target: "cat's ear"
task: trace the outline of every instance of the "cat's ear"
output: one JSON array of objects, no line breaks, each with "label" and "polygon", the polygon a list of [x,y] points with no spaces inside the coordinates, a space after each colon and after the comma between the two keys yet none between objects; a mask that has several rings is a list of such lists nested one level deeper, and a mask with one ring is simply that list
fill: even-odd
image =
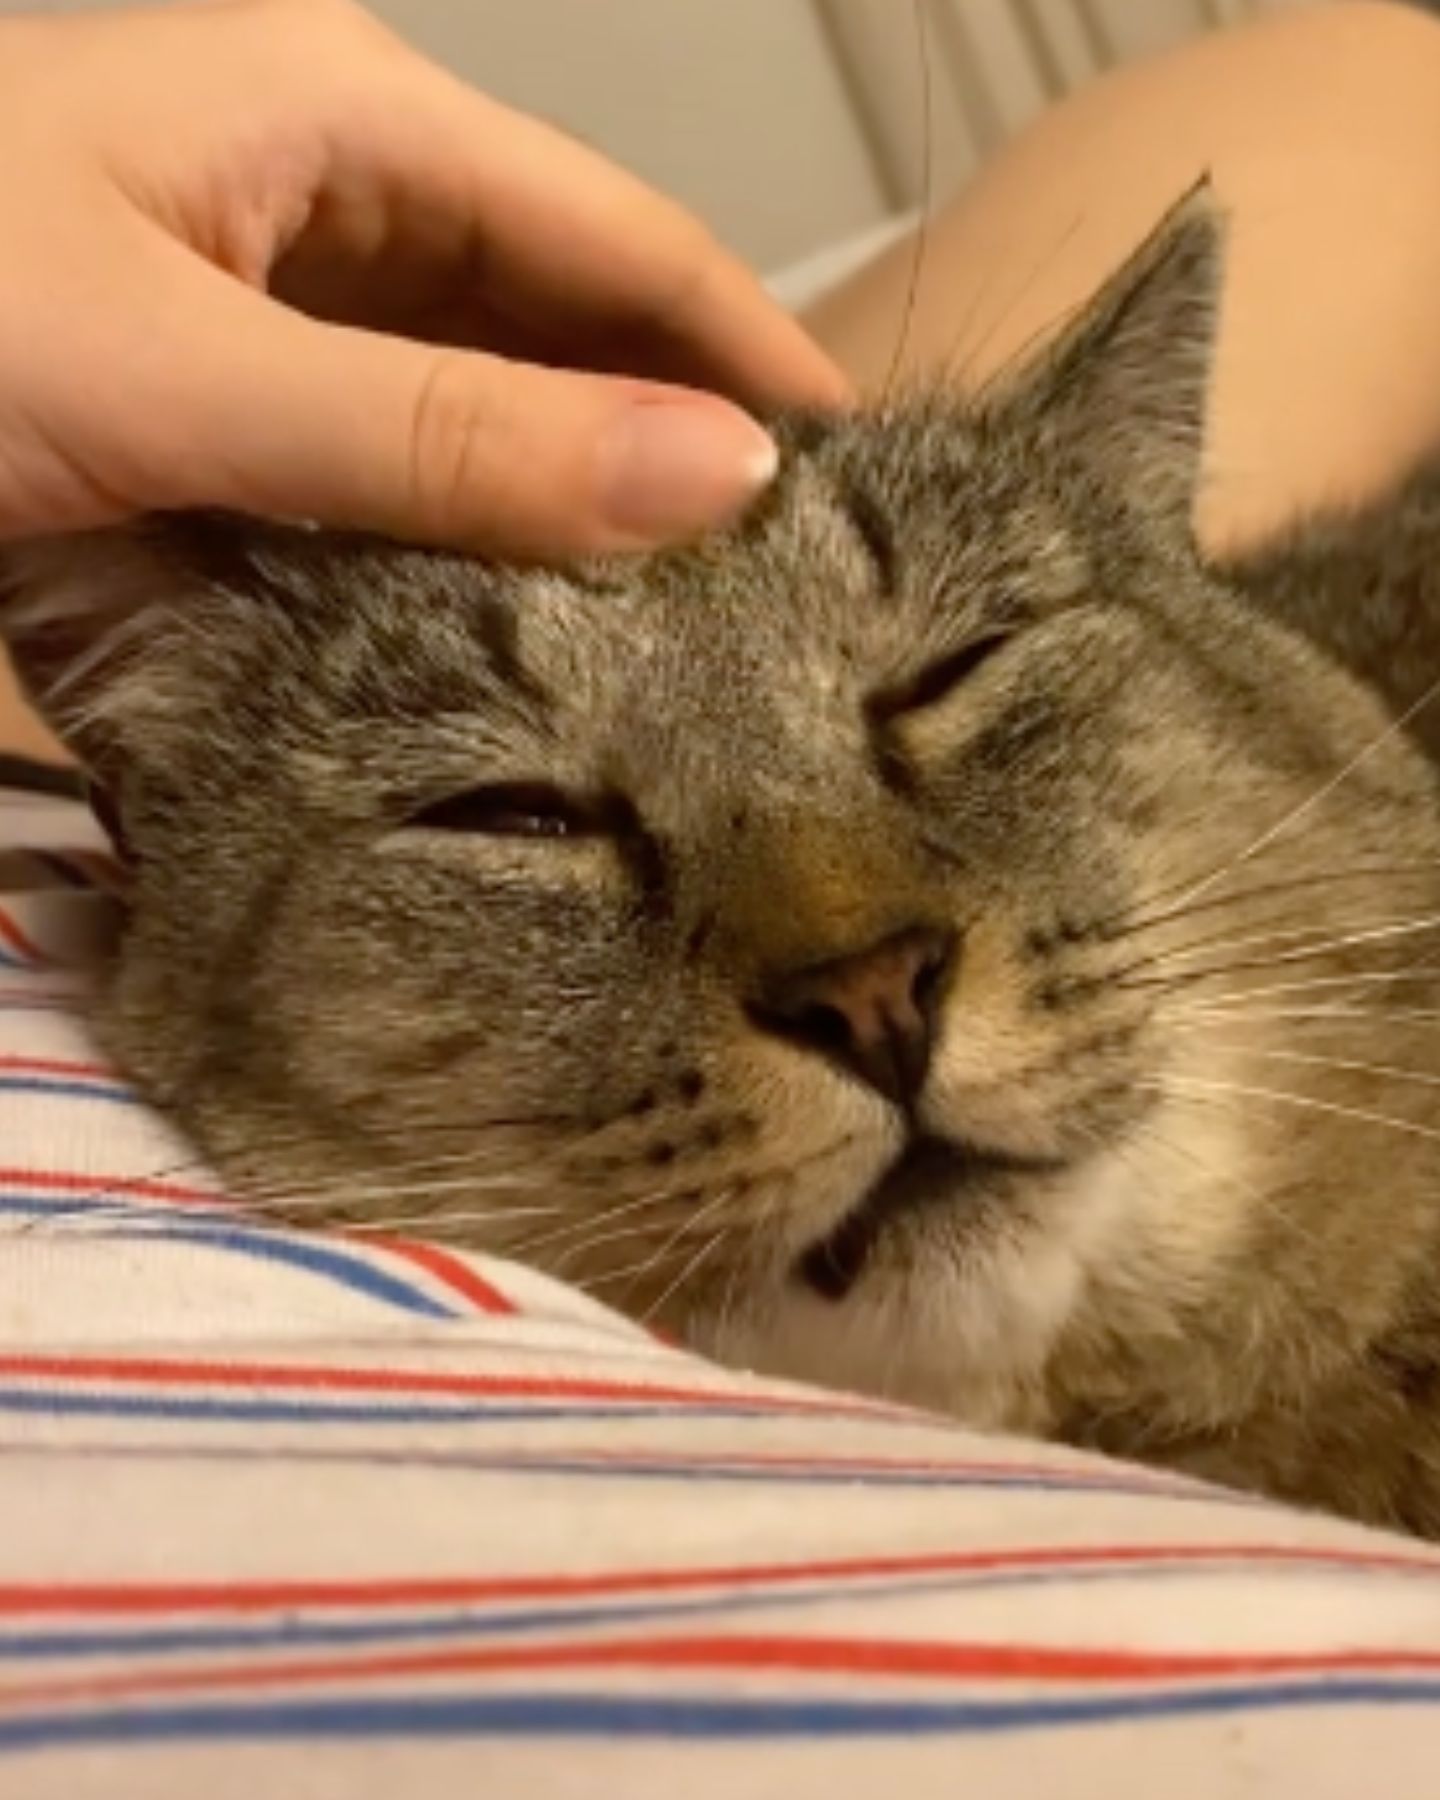
[{"label": "cat's ear", "polygon": [[1068,447],[1115,480],[1149,509],[1188,520],[1201,472],[1222,276],[1223,228],[1207,178],[1187,193],[1131,255],[999,397],[999,404],[1052,442]]},{"label": "cat's ear", "polygon": [[134,727],[138,714],[152,714],[164,705],[159,672],[166,662],[166,643],[180,627],[195,585],[192,575],[167,552],[164,530],[138,527],[94,531],[6,547],[0,554],[0,640],[8,651],[25,694],[54,733],[99,782],[107,783],[148,739]]}]

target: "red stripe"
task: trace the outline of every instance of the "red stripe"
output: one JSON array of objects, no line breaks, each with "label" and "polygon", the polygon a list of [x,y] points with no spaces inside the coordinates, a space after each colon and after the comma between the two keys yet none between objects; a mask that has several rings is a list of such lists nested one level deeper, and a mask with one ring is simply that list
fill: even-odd
[{"label": "red stripe", "polygon": [[20,1186],[32,1190],[60,1192],[98,1199],[119,1195],[169,1201],[179,1204],[202,1203],[213,1205],[227,1203],[227,1196],[221,1192],[179,1186],[170,1182],[144,1178],[54,1172],[15,1167],[0,1167],[0,1186]]},{"label": "red stripe", "polygon": [[775,1564],[695,1567],[582,1575],[540,1574],[473,1578],[394,1578],[352,1581],[214,1583],[0,1584],[0,1613],[18,1617],[96,1614],[129,1616],[209,1613],[256,1614],[296,1609],[398,1609],[721,1589],[778,1588],[824,1581],[865,1581],[934,1575],[1041,1571],[1076,1572],[1097,1567],[1254,1564],[1291,1567],[1353,1569],[1440,1577],[1440,1558],[1423,1552],[1336,1550],[1281,1544],[1230,1544],[1157,1543],[1082,1547],[1043,1547]]},{"label": "red stripe", "polygon": [[43,966],[48,965],[49,960],[21,928],[9,913],[0,907],[0,941],[29,962]]},{"label": "red stripe", "polygon": [[458,1397],[495,1397],[546,1400],[610,1400],[724,1405],[739,1399],[746,1405],[782,1413],[834,1414],[838,1408],[826,1397],[757,1396],[701,1386],[582,1378],[466,1375],[420,1370],[184,1360],[161,1358],[16,1353],[0,1355],[0,1375],[167,1386],[200,1384],[225,1388],[265,1386],[270,1388],[445,1394]]},{"label": "red stripe", "polygon": [[462,1259],[434,1245],[416,1241],[371,1236],[367,1234],[362,1240],[366,1246],[382,1249],[424,1271],[448,1289],[467,1300],[481,1312],[490,1315],[511,1315],[519,1311],[508,1298]]},{"label": "red stripe", "polygon": [[0,1069],[20,1073],[57,1076],[78,1079],[105,1081],[112,1085],[119,1085],[114,1071],[100,1064],[53,1059],[39,1059],[0,1054]]},{"label": "red stripe", "polygon": [[106,1697],[137,1697],[222,1688],[233,1690],[332,1682],[604,1667],[659,1669],[721,1669],[926,1680],[1085,1684],[1180,1682],[1201,1679],[1428,1671],[1440,1668],[1440,1652],[1389,1648],[1316,1653],[1186,1654],[1024,1644],[952,1643],[877,1639],[713,1636],[709,1637],[633,1639],[619,1642],[460,1649],[355,1656],[221,1663],[199,1668],[0,1686],[0,1705],[20,1706]]}]

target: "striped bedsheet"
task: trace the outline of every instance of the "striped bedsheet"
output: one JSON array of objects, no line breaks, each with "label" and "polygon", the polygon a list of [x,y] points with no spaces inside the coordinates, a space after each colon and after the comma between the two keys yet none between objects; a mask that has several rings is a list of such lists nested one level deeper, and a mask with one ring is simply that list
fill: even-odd
[{"label": "striped bedsheet", "polygon": [[1425,1796],[1440,1794],[1440,1553],[1412,1544],[1046,1446],[997,1441],[896,1409],[720,1371],[531,1271],[413,1241],[270,1230],[227,1203],[218,1183],[100,1060],[82,1022],[87,965],[106,920],[93,836],[80,810],[22,795],[0,797],[0,1797],[399,1800],[399,1796],[568,1796],[1031,1797]]}]

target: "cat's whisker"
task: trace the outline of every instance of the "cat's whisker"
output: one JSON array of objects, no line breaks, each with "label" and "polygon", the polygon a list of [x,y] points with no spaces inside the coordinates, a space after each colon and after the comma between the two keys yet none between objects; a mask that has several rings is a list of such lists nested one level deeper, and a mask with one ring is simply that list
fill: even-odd
[{"label": "cat's whisker", "polygon": [[[1257,1211],[1278,1220],[1290,1233],[1308,1246],[1318,1246],[1318,1236],[1309,1226],[1280,1204],[1276,1196],[1261,1189],[1237,1171],[1221,1169],[1213,1160],[1200,1154],[1194,1147],[1177,1142],[1161,1129],[1151,1115],[1131,1130],[1131,1146],[1142,1137],[1159,1149],[1181,1159],[1197,1170],[1208,1180],[1217,1181],[1241,1194]],[[1110,1147],[1123,1154],[1127,1146],[1117,1144]]]},{"label": "cat's whisker", "polygon": [[1248,846],[1226,863],[1217,867],[1199,881],[1185,898],[1191,902],[1198,900],[1273,845],[1279,838],[1299,824],[1388,744],[1403,732],[1440,693],[1440,676],[1424,689],[1418,698],[1390,720],[1330,776],[1275,822],[1252,839]]},{"label": "cat's whisker", "polygon": [[[1239,988],[1206,995],[1198,1003],[1217,1009],[1276,994],[1299,994],[1336,989],[1354,991],[1411,983],[1433,982],[1440,977],[1440,968],[1426,964],[1395,971],[1363,971],[1315,977],[1251,988]],[[1173,993],[1188,990],[1196,977],[1179,976],[1174,978],[1146,977],[1133,981],[1119,980],[1105,983],[1108,987],[1127,992],[1155,989]],[[1267,960],[1238,964],[1206,973],[1206,977],[1235,973],[1251,968],[1267,970],[1272,966]]]},{"label": "cat's whisker", "polygon": [[[237,1226],[254,1225],[261,1230],[298,1231],[316,1229],[312,1223],[290,1219],[253,1218],[242,1203],[213,1208],[181,1207],[158,1202],[147,1205],[117,1207],[101,1203],[27,1218],[21,1227],[0,1228],[0,1235],[103,1236],[135,1226],[175,1227],[222,1225]],[[525,1218],[554,1217],[567,1209],[557,1206],[539,1206],[516,1209],[430,1212],[410,1211],[396,1217],[376,1219],[322,1218],[319,1227],[351,1237],[422,1228],[429,1233],[458,1219],[488,1222],[495,1226]],[[377,1201],[394,1198],[378,1192]]]},{"label": "cat's whisker", "polygon": [[900,373],[908,346],[922,282],[928,246],[934,169],[933,90],[930,48],[924,0],[914,0],[912,11],[919,78],[921,121],[920,205],[900,323],[889,367],[881,393],[881,404],[888,402]]},{"label": "cat's whisker", "polygon": [[[949,354],[949,364],[973,390],[976,404],[981,407],[1022,364],[1036,345],[1062,330],[1081,309],[1072,305],[1059,310],[1026,335],[982,383],[972,381],[973,370],[998,333],[1069,248],[1084,223],[1086,214],[1077,212],[1048,248],[1035,257],[1006,301],[1000,305],[978,339],[966,346],[958,339]],[[968,334],[968,322],[961,330]]]},{"label": "cat's whisker", "polygon": [[352,1187],[338,1186],[332,1190],[302,1190],[296,1197],[279,1194],[259,1205],[248,1206],[242,1198],[241,1208],[254,1216],[279,1223],[333,1215],[336,1223],[343,1226],[375,1204],[414,1199],[417,1212],[429,1200],[447,1205],[452,1197],[459,1204],[473,1197],[477,1202],[486,1197],[496,1217],[505,1217],[518,1208],[529,1209],[538,1201],[535,1178],[480,1178],[456,1175]]},{"label": "cat's whisker", "polygon": [[1144,967],[1168,968],[1202,954],[1262,949],[1272,945],[1293,947],[1279,950],[1267,960],[1270,964],[1306,960],[1335,950],[1372,942],[1379,942],[1428,930],[1440,929],[1440,913],[1355,922],[1342,934],[1313,925],[1260,934],[1204,938],[1154,952],[1127,965],[1117,973],[1124,976]]},{"label": "cat's whisker", "polygon": [[723,1225],[714,1231],[708,1242],[683,1265],[663,1291],[650,1304],[641,1316],[641,1322],[647,1324],[662,1314],[667,1303],[689,1283],[693,1281],[715,1254],[731,1237],[730,1229]]},{"label": "cat's whisker", "polygon": [[1272,945],[1310,944],[1320,939],[1321,928],[1312,925],[1258,933],[1217,933],[1185,941],[1145,955],[1124,967],[1124,973],[1147,967],[1167,967],[1176,963],[1182,963],[1202,954],[1260,949]]},{"label": "cat's whisker", "polygon": [[375,1197],[427,1192],[441,1193],[467,1190],[496,1192],[528,1190],[534,1186],[534,1177],[517,1174],[487,1173],[472,1169],[464,1173],[450,1173],[473,1159],[449,1158],[397,1166],[394,1179],[375,1182],[346,1182],[342,1175],[288,1188],[279,1184],[257,1188],[237,1186],[233,1198],[235,1204],[253,1211],[276,1210],[292,1207],[303,1211],[308,1206],[327,1206],[350,1199],[358,1201]]},{"label": "cat's whisker", "polygon": [[1161,1078],[1139,1078],[1138,1086],[1173,1096],[1225,1096],[1270,1102],[1341,1118],[1440,1143],[1440,1129],[1390,1115],[1279,1089],[1232,1081],[1185,1075],[1168,1074]]},{"label": "cat's whisker", "polygon": [[1276,964],[1310,959],[1318,955],[1362,945],[1389,943],[1399,938],[1440,930],[1440,913],[1433,913],[1381,920],[1353,921],[1342,931],[1318,938],[1314,943],[1277,952],[1270,960]]},{"label": "cat's whisker", "polygon": [[[558,1274],[589,1258],[602,1247],[639,1238],[653,1239],[664,1222],[663,1218],[643,1218],[638,1222],[632,1222],[614,1229],[596,1230],[580,1236],[560,1249],[558,1255],[552,1252],[545,1257],[546,1266]],[[621,1213],[632,1213],[633,1209],[626,1207],[600,1220],[604,1224]],[[526,1256],[535,1254],[535,1245],[526,1246]],[[652,1210],[658,1210],[658,1201]]]},{"label": "cat's whisker", "polygon": [[733,1200],[736,1189],[728,1184],[722,1188],[694,1214],[686,1217],[651,1254],[619,1272],[609,1272],[589,1278],[589,1286],[601,1281],[609,1285],[622,1281],[631,1287],[657,1267],[661,1267],[682,1242],[700,1233],[719,1210]]},{"label": "cat's whisker", "polygon": [[[169,1200],[162,1196],[136,1202],[118,1182],[82,1193],[67,1204],[43,1216],[51,1226],[63,1225],[65,1219],[90,1216],[102,1210],[111,1224],[158,1218],[195,1222],[221,1220],[242,1224],[247,1218],[265,1222],[291,1223],[308,1213],[335,1214],[363,1203],[389,1201],[411,1194],[459,1191],[525,1191],[534,1183],[518,1176],[475,1175],[463,1177],[429,1177],[418,1181],[354,1182],[338,1176],[326,1183],[217,1191],[212,1199]],[[399,1168],[402,1175],[422,1174],[431,1165],[422,1162]],[[333,1223],[346,1226],[350,1221],[338,1216]],[[443,1167],[451,1167],[451,1159],[443,1159]]]},{"label": "cat's whisker", "polygon": [[333,1215],[333,1222],[341,1227],[351,1222],[346,1215],[360,1207],[420,1195],[528,1193],[534,1188],[533,1178],[509,1175],[427,1173],[423,1166],[399,1171],[405,1178],[371,1183],[348,1183],[337,1177],[332,1183],[298,1185],[290,1190],[279,1186],[256,1193],[242,1187],[226,1199],[225,1210],[233,1215],[246,1215],[284,1224],[311,1215]]},{"label": "cat's whisker", "polygon": [[[717,1340],[723,1343],[725,1330],[738,1311],[740,1284],[743,1276],[753,1263],[753,1257],[737,1254],[732,1257],[730,1269],[717,1311],[713,1331]],[[760,1219],[752,1224],[747,1235],[746,1242],[752,1244],[765,1233],[773,1206],[767,1203],[763,1209]]]},{"label": "cat's whisker", "polygon": [[1228,1026],[1256,1023],[1340,1024],[1348,1029],[1353,1025],[1368,1025],[1374,1028],[1392,1029],[1398,1025],[1430,1026],[1440,1021],[1440,1009],[1398,1008],[1386,1003],[1383,1008],[1334,1006],[1279,1008],[1248,1008],[1232,1005],[1217,1009],[1203,1003],[1185,1003],[1164,1009],[1168,1030],[1170,1021],[1187,1026],[1192,1023],[1205,1024],[1212,1021]]},{"label": "cat's whisker", "polygon": [[[1032,351],[1047,340],[1058,338],[1085,310],[1084,301],[1077,301],[1058,309],[1022,337],[984,380],[973,386],[973,404],[981,411],[1004,387],[1013,374],[1024,366]],[[1075,216],[1056,246],[1041,257],[1012,299],[1008,309],[1002,307],[980,338],[964,355],[972,367],[1015,307],[1085,222],[1082,213]]]},{"label": "cat's whisker", "polygon": [[[1232,908],[1250,901],[1285,894],[1306,893],[1360,880],[1384,879],[1398,882],[1424,882],[1426,898],[1433,894],[1435,881],[1440,878],[1440,860],[1415,863],[1363,863],[1340,869],[1320,870],[1219,893],[1209,893],[1201,901],[1168,903],[1174,895],[1186,892],[1187,883],[1177,882],[1152,891],[1133,905],[1099,916],[1090,928],[1097,934],[1109,934],[1117,941],[1182,919]],[[1159,905],[1159,911],[1145,910]]]},{"label": "cat's whisker", "polygon": [[[100,1202],[128,1203],[135,1183],[164,1183],[192,1175],[212,1176],[215,1164],[209,1155],[193,1154],[118,1177],[97,1180],[92,1187],[76,1188],[67,1211],[82,1212]],[[376,1138],[412,1143],[416,1135],[518,1128],[550,1129],[571,1123],[590,1125],[589,1135],[611,1128],[613,1120],[596,1121],[584,1114],[535,1114],[456,1123],[408,1123],[377,1131]],[[190,1218],[204,1210],[231,1211],[243,1206],[256,1208],[268,1198],[299,1192],[321,1192],[322,1183],[306,1183],[303,1190],[278,1183],[258,1182],[249,1186],[243,1196],[218,1188],[211,1202],[191,1200],[173,1203]],[[308,1145],[313,1142],[313,1133],[275,1133],[266,1128],[263,1136],[267,1149],[282,1149],[290,1145]],[[400,1174],[438,1165],[440,1158],[433,1163],[397,1163],[396,1172]],[[455,1154],[455,1162],[474,1160],[469,1151]],[[169,1204],[161,1197],[157,1197],[157,1205]],[[335,1176],[337,1186],[347,1178]],[[59,1210],[48,1217],[60,1217]]]},{"label": "cat's whisker", "polygon": [[607,1203],[597,1210],[574,1218],[574,1208],[567,1209],[573,1214],[568,1224],[539,1235],[526,1238],[524,1248],[527,1255],[565,1243],[569,1239],[583,1235],[599,1226],[609,1226],[619,1220],[674,1203],[686,1190],[670,1187],[648,1190],[638,1197]]},{"label": "cat's whisker", "polygon": [[[1308,1248],[1324,1250],[1323,1236],[1280,1202],[1277,1196],[1257,1187],[1234,1171],[1222,1171],[1189,1148],[1180,1146],[1159,1129],[1151,1118],[1137,1129],[1157,1146],[1183,1155],[1195,1166],[1204,1170],[1209,1177],[1231,1186],[1243,1194],[1258,1213],[1278,1222],[1286,1232]],[[1232,1097],[1225,1095],[1166,1093],[1167,1104],[1184,1106],[1230,1118],[1244,1118],[1244,1107]]]},{"label": "cat's whisker", "polygon": [[1276,1061],[1375,1077],[1407,1084],[1440,1088],[1440,1073],[1413,1069],[1393,1064],[1372,1062],[1324,1054],[1258,1046],[1212,1039],[1216,1049],[1268,1061]]},{"label": "cat's whisker", "polygon": [[563,1206],[551,1205],[497,1211],[489,1208],[447,1209],[439,1213],[411,1212],[385,1218],[347,1222],[343,1228],[345,1235],[353,1237],[418,1232],[428,1235],[481,1223],[494,1229],[526,1219],[552,1218],[566,1211]]},{"label": "cat's whisker", "polygon": [[[596,1224],[607,1224],[647,1208],[665,1206],[687,1201],[694,1190],[690,1185],[679,1185],[660,1189],[653,1189],[635,1199],[607,1208],[600,1215],[589,1215],[570,1226],[536,1239],[527,1240],[527,1252],[550,1247],[556,1242],[586,1231]],[[784,1165],[785,1173],[792,1175],[801,1169],[821,1163],[844,1151],[852,1141],[851,1134],[845,1133],[833,1142],[802,1157],[788,1161]],[[746,1169],[747,1183],[752,1189],[775,1171],[763,1164],[752,1164]],[[578,1250],[566,1250],[566,1256],[584,1254]],[[732,1194],[740,1190],[732,1187],[725,1190]]]},{"label": "cat's whisker", "polygon": [[[633,1236],[654,1235],[661,1221],[649,1218],[614,1231],[610,1229],[620,1221],[647,1212],[660,1213],[686,1201],[694,1190],[672,1187],[652,1191],[633,1199],[610,1205],[572,1220],[564,1227],[528,1237],[512,1248],[512,1253],[529,1259],[544,1251],[543,1261],[554,1270],[570,1265],[590,1254],[601,1245]],[[682,1234],[692,1228],[695,1216],[688,1212],[679,1227]],[[739,1190],[727,1186],[723,1193],[728,1196]],[[553,1254],[557,1245],[562,1246],[559,1256]]]}]

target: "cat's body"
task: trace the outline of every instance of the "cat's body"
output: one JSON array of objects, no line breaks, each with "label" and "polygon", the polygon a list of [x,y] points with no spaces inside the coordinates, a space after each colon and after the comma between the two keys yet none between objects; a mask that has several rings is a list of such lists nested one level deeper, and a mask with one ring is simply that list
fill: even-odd
[{"label": "cat's body", "polygon": [[848,421],[789,426],[786,474],[753,520],[701,549],[569,575],[523,574],[301,532],[202,525],[24,558],[5,626],[62,720],[105,782],[135,863],[133,910],[105,1003],[102,1032],[137,1080],[270,1215],[313,1222],[383,1217],[536,1260],[739,1361],[935,1404],[982,1423],[1049,1433],[1440,1536],[1440,707],[1416,706],[1440,674],[1440,475],[1421,478],[1367,519],[1314,527],[1236,569],[1205,569],[1189,537],[1216,274],[1214,224],[1191,202],[1038,365],[983,408],[935,399]]}]

